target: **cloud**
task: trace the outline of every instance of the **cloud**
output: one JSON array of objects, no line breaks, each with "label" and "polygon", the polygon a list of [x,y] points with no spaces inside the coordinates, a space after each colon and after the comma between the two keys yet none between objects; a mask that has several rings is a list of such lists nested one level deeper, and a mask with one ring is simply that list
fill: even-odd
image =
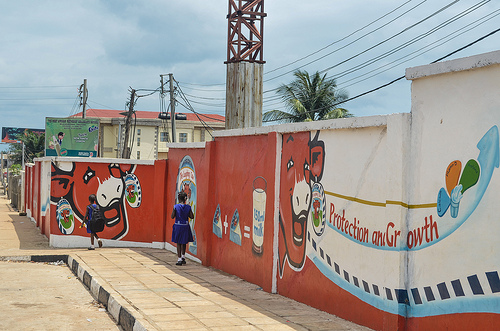
[{"label": "cloud", "polygon": [[[198,99],[197,109],[206,112],[224,112],[219,99],[225,97],[224,86],[206,86],[225,83],[227,40],[227,0],[160,0],[138,1],[110,0],[65,1],[51,0],[39,1],[0,1],[2,41],[0,49],[0,113],[4,126],[44,127],[45,117],[64,117],[79,109],[75,105],[78,87],[86,77],[89,85],[89,104],[93,107],[104,105],[123,110],[129,98],[129,87],[152,89],[159,87],[160,74],[173,73],[176,80],[183,83],[184,91],[196,97],[215,99]],[[264,42],[264,92],[264,110],[279,108],[281,104],[271,90],[293,79],[291,72],[300,66],[311,73],[333,67],[328,72],[329,77],[346,73],[336,81],[340,87],[345,87],[351,97],[377,87],[403,75],[407,67],[426,64],[467,44],[498,28],[499,15],[468,32],[426,53],[412,53],[488,15],[494,15],[500,8],[499,2],[491,1],[424,38],[370,64],[366,64],[442,23],[477,3],[473,0],[463,0],[438,13],[447,3],[413,1],[317,0],[308,2],[296,0],[265,1]],[[402,80],[384,89],[347,103],[345,107],[358,116],[410,111],[410,81]],[[450,59],[497,50],[500,40],[499,34],[454,55]],[[159,102],[156,96],[141,98],[137,106],[140,110],[159,110]],[[425,18],[425,21],[395,37],[391,37]],[[355,31],[386,14],[385,17],[360,31]],[[391,38],[377,47],[372,46]],[[195,87],[189,83],[204,85]]]}]

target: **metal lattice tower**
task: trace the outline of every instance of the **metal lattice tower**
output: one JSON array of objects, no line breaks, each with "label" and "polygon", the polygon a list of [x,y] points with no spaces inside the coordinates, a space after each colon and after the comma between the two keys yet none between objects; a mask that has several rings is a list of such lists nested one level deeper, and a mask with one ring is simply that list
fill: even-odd
[{"label": "metal lattice tower", "polygon": [[228,21],[228,36],[227,59],[226,63],[231,63],[244,61],[254,63],[266,63],[263,59],[263,21],[267,14],[264,11],[264,0],[229,0]]}]

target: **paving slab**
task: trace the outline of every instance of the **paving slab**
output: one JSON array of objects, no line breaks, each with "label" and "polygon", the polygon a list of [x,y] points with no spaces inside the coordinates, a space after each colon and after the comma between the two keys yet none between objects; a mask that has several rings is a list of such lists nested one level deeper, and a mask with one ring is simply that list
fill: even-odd
[{"label": "paving slab", "polygon": [[[186,266],[176,266],[176,254],[160,249],[134,248],[103,248],[92,251],[85,249],[57,249],[49,247],[48,240],[26,216],[19,216],[4,196],[0,196],[0,261],[11,257],[22,260],[30,261],[34,256],[63,257],[68,264],[67,272],[73,284],[79,286],[92,299],[82,300],[77,294],[74,299],[86,302],[88,311],[94,308],[88,302],[95,302],[107,311],[96,311],[104,314],[106,322],[101,318],[93,318],[104,326],[96,329],[105,330],[119,327],[124,330],[358,330],[370,330],[282,296],[264,292],[260,287],[214,269],[189,260]],[[14,286],[28,288],[38,286],[48,297],[53,289],[62,283],[61,279],[40,274],[36,277],[16,277],[14,269],[4,268],[0,262],[0,271],[6,271],[0,278],[3,284],[0,288],[0,298],[10,295]],[[18,328],[15,321],[8,317],[0,322],[0,329],[39,329],[34,319],[30,327],[24,324]],[[27,297],[18,299],[17,305],[10,305],[13,310],[23,310],[22,305],[29,305],[31,301]],[[54,306],[51,312],[45,314],[57,320],[61,307]],[[31,264],[27,262],[18,262],[16,265]],[[74,317],[77,321],[81,315],[75,313]],[[84,329],[93,329],[88,324]],[[24,323],[30,323],[28,318]]]}]

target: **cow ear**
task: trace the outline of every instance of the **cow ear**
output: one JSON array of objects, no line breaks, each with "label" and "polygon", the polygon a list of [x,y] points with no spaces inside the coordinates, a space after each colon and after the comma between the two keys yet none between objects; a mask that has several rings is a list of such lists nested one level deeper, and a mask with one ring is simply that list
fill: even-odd
[{"label": "cow ear", "polygon": [[321,180],[323,172],[324,166],[325,153],[324,142],[319,140],[318,139],[320,131],[317,131],[313,139],[309,141],[310,151],[310,168],[311,174],[313,181],[318,182]]},{"label": "cow ear", "polygon": [[51,199],[58,202],[59,198],[64,197],[68,195],[72,187],[74,182],[73,178],[74,170],[74,165],[71,170],[67,171],[60,168],[55,164],[51,161]]}]

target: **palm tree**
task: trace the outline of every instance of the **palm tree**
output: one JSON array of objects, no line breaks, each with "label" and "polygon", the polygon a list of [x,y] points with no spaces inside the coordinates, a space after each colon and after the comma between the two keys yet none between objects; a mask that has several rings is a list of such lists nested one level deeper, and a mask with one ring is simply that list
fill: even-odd
[{"label": "palm tree", "polygon": [[[32,132],[31,130],[27,130],[24,134],[20,135],[18,139],[24,143],[25,149],[25,163],[32,162],[35,157],[43,157],[45,152],[45,133],[40,134],[36,132]],[[22,160],[22,144],[11,144],[10,149],[12,159],[15,164],[21,164]]]},{"label": "palm tree", "polygon": [[347,109],[338,107],[342,103],[349,97],[345,91],[336,89],[336,83],[335,79],[327,79],[325,73],[322,77],[318,71],[311,76],[305,71],[298,70],[294,72],[295,80],[287,85],[283,84],[278,88],[276,93],[281,96],[288,111],[274,110],[269,111],[263,114],[263,122],[269,122],[276,121],[286,123],[310,121],[339,118],[351,117],[353,116]]}]

